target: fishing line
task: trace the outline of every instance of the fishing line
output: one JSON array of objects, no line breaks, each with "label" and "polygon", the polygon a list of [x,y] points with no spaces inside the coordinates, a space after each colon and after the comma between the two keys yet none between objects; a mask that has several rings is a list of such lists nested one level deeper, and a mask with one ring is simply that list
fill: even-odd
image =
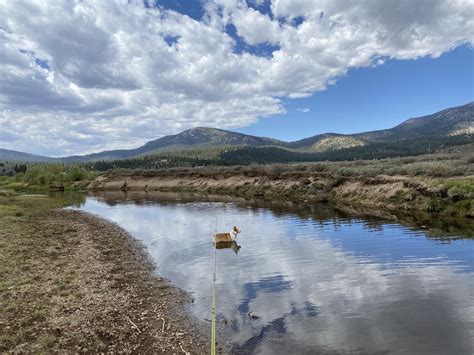
[{"label": "fishing line", "polygon": [[[216,355],[216,290],[216,282],[217,264],[216,260],[217,250],[216,246],[213,242],[214,254],[214,268],[212,284],[212,294],[211,317],[211,355]],[[215,233],[217,233],[217,216],[215,219]]]},{"label": "fishing line", "polygon": [[216,353],[216,291],[215,293],[216,288],[215,283],[216,285],[216,275],[217,263],[216,261],[217,249],[214,244],[214,270],[213,274],[212,291],[212,296],[211,319],[211,355],[215,355]]}]

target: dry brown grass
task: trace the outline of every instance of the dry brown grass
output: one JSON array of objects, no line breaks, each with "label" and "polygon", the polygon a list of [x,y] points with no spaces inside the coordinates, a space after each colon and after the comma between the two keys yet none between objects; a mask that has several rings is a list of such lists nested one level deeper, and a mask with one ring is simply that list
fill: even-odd
[{"label": "dry brown grass", "polygon": [[121,175],[129,173],[134,174],[141,174],[145,176],[160,175],[187,175],[191,174],[208,176],[213,175],[219,176],[223,175],[242,174],[248,176],[277,176],[282,174],[305,173],[315,173],[330,174],[334,176],[350,176],[373,177],[378,175],[422,177],[461,177],[474,175],[474,151],[468,150],[455,153],[443,153],[409,157],[375,160],[364,160],[329,162],[260,165],[240,166],[210,166],[190,168],[173,168],[153,170],[136,170],[132,172],[125,170],[116,171]]}]

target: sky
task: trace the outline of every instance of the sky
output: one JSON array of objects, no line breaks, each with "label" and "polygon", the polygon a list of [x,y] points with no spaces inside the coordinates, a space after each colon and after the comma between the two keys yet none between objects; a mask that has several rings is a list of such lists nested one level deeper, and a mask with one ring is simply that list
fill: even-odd
[{"label": "sky", "polygon": [[127,0],[106,1],[98,0],[16,1],[0,0],[0,148],[52,156],[90,153],[107,149],[132,148],[162,136],[199,126],[213,127],[286,140],[294,140],[325,132],[351,133],[392,127],[408,118],[425,115],[474,100],[474,2],[467,0],[361,0],[357,1],[335,0]]}]

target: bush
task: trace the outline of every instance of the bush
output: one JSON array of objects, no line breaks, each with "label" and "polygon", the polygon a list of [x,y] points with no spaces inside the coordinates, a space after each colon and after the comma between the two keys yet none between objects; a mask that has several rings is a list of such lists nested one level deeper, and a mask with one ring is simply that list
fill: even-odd
[{"label": "bush", "polygon": [[442,209],[442,200],[438,197],[436,197],[432,196],[428,204],[427,211],[430,212],[440,212]]},{"label": "bush", "polygon": [[16,189],[28,187],[45,187],[54,184],[63,184],[72,183],[94,179],[97,174],[89,171],[79,164],[38,163],[31,163],[26,166],[25,173],[19,172],[12,177],[2,177],[2,184]]},{"label": "bush", "polygon": [[14,175],[14,179],[16,182],[20,182],[23,181],[24,177],[25,174],[23,173],[18,173]]},{"label": "bush", "polygon": [[38,182],[39,183],[37,184],[44,185],[48,182],[48,180],[46,176],[47,175],[40,175],[37,180]]},{"label": "bush", "polygon": [[78,168],[74,167],[67,175],[67,180],[70,181],[75,181],[73,182],[81,181],[85,179],[87,175],[87,173],[85,170]]}]

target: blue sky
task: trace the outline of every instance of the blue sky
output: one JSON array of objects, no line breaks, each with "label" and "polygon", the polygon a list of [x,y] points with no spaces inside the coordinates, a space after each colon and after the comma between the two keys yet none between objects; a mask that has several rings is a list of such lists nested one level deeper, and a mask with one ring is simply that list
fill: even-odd
[{"label": "blue sky", "polygon": [[[444,54],[437,58],[424,58],[408,60],[389,60],[380,66],[352,69],[343,77],[325,91],[315,93],[310,98],[285,100],[286,113],[279,114],[238,130],[243,133],[261,136],[267,136],[284,140],[296,140],[311,135],[330,132],[337,133],[354,133],[393,127],[409,118],[427,115],[446,108],[465,104],[474,100],[474,52],[471,46],[465,45]],[[298,111],[304,108],[310,110],[307,112]]]},{"label": "blue sky", "polygon": [[[449,107],[461,105],[474,100],[474,52],[472,46],[464,45],[435,58],[428,57],[406,60],[385,60],[383,65],[361,68],[349,69],[348,73],[325,91],[315,93],[309,98],[283,100],[286,112],[262,119],[257,123],[235,130],[242,133],[275,138],[283,140],[297,140],[311,135],[330,132],[337,133],[351,133],[390,128],[411,117],[427,115]],[[187,15],[198,21],[205,15],[200,1],[186,0],[155,0],[155,4]],[[225,31],[236,40],[236,52],[248,51],[260,55],[270,55],[278,47],[265,43],[255,46],[248,46],[237,33],[235,26],[229,25]],[[249,0],[248,5],[255,9],[272,16],[268,0],[260,4]],[[293,20],[300,21],[300,17]]]},{"label": "blue sky", "polygon": [[168,9],[173,10],[186,15],[192,18],[197,21],[200,21],[205,14],[201,0],[143,0],[146,7],[152,8],[158,6],[164,9]]},{"label": "blue sky", "polygon": [[0,2],[0,12],[6,20],[0,24],[0,148],[52,156],[83,154],[106,150],[134,148],[161,137],[196,127],[213,127],[286,140],[294,140],[325,132],[350,133],[391,127],[410,117],[425,115],[449,107],[473,101],[473,55],[474,2],[435,0],[362,0],[350,3],[345,0],[128,0],[83,0],[79,2],[30,0],[17,2]]}]

